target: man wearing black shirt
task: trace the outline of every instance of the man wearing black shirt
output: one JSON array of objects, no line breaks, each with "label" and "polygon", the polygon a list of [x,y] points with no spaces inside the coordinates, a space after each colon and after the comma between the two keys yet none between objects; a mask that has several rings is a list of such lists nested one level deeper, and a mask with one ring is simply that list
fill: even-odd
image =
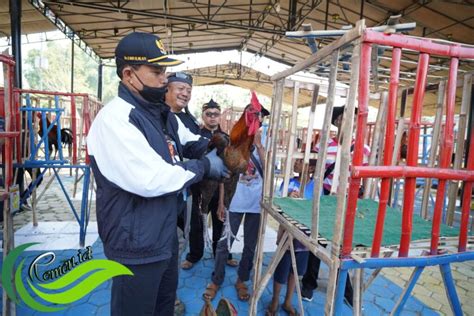
[{"label": "man wearing black shirt", "polygon": [[[201,196],[199,183],[191,187],[193,197],[190,229],[189,238],[189,252],[180,266],[185,270],[189,269],[202,258],[204,250],[204,230],[200,204]],[[204,104],[202,108],[202,117],[203,125],[200,131],[200,135],[206,138],[210,139],[215,132],[221,131],[219,124],[221,113],[221,109],[218,103],[211,99],[209,102]],[[215,254],[217,243],[222,234],[223,222],[218,219],[217,213],[219,205],[219,190],[216,191],[208,207],[212,217],[213,234],[212,241],[213,254]],[[235,267],[239,264],[232,257],[230,253],[226,264]]]}]

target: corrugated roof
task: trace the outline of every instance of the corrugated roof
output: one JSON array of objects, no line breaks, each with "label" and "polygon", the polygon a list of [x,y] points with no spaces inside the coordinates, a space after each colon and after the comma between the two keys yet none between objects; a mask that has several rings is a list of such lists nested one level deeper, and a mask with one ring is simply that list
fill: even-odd
[{"label": "corrugated roof", "polygon": [[[362,4],[360,0],[333,0],[328,2],[320,0],[260,0],[234,1],[220,0],[207,1],[203,0],[161,1],[144,0],[118,1],[57,1],[23,0],[22,24],[24,33],[50,31],[52,23],[43,18],[35,6],[49,17],[53,14],[63,21],[102,58],[111,58],[117,42],[125,35],[134,30],[139,30],[159,34],[167,44],[169,49],[176,54],[202,51],[236,49],[246,49],[269,57],[288,64],[293,64],[307,57],[311,53],[302,40],[285,38],[284,31],[298,30],[303,23],[311,23],[314,29],[339,29],[344,25],[353,24],[363,16],[366,20],[367,27],[384,24],[389,16],[400,12],[403,16],[399,22],[417,22],[417,28],[409,34],[417,36],[426,36],[470,44],[474,44],[474,5],[464,1],[423,2],[407,0],[374,0],[366,1]],[[0,31],[9,35],[8,1],[2,1],[0,8],[1,21],[8,22],[0,24]]]}]

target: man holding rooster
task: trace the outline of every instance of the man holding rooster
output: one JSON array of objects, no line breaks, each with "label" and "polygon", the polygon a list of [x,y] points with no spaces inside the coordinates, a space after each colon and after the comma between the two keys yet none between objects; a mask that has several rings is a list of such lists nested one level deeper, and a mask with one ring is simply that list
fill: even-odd
[{"label": "man holding rooster", "polygon": [[[197,184],[192,186],[193,202],[191,216],[191,222],[189,236],[189,252],[186,256],[185,260],[181,263],[181,268],[187,270],[192,268],[204,255],[205,241],[204,233],[207,228],[204,227],[204,221],[201,212],[202,208],[201,189],[201,185]],[[198,132],[207,139],[211,139],[215,132],[223,133],[220,128],[219,123],[221,115],[221,109],[218,103],[212,99],[203,105],[202,110],[202,119],[203,125]],[[212,246],[213,254],[215,257],[217,243],[221,236],[223,227],[223,222],[219,219],[217,215],[219,207],[223,208],[223,193],[222,189],[223,184],[221,184],[218,189],[213,192],[211,200],[207,208],[211,214],[212,220]],[[239,264],[229,253],[227,264],[234,267]]]},{"label": "man holding rooster", "polygon": [[223,162],[214,151],[199,159],[183,160],[186,155],[186,142],[175,116],[169,114],[169,108],[164,102],[167,84],[166,67],[182,63],[168,56],[159,37],[151,34],[134,32],[122,38],[115,50],[117,73],[121,80],[117,96],[102,109],[94,120],[87,139],[88,151],[97,184],[97,218],[99,233],[107,257],[128,267],[134,275],[114,277],[112,286],[111,315],[173,315],[178,278],[178,244],[176,232],[178,208],[184,197],[186,188],[206,177],[218,179],[228,175]]}]

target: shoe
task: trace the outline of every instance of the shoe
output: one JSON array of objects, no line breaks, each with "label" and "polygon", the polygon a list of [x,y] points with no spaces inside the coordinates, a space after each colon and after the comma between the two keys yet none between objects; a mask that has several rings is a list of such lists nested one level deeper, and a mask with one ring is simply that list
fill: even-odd
[{"label": "shoe", "polygon": [[228,266],[232,267],[236,267],[240,264],[239,263],[236,259],[228,259],[226,263]]},{"label": "shoe", "polygon": [[187,260],[184,260],[181,264],[181,268],[184,270],[188,270],[192,268],[194,264],[194,263],[191,262]]},{"label": "shoe", "polygon": [[349,297],[346,295],[343,300],[344,302],[345,303],[350,307],[352,308],[353,306],[353,301],[352,297]]},{"label": "shoe", "polygon": [[181,300],[177,299],[175,300],[174,311],[174,316],[183,316],[185,313],[185,306],[183,302]]},{"label": "shoe", "polygon": [[302,287],[301,290],[301,295],[303,300],[310,302],[313,300],[313,291]]}]

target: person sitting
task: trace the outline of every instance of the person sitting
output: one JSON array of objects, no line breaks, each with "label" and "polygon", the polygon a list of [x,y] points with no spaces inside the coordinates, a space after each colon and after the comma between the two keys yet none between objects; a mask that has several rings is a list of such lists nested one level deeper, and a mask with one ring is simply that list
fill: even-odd
[{"label": "person sitting", "polygon": [[[308,169],[308,173],[311,177],[307,176],[307,182],[305,185],[305,191],[302,196],[300,192],[300,187],[302,179],[300,175],[302,171],[303,167],[303,159],[296,159],[293,168],[293,172],[298,174],[289,180],[288,191],[288,196],[294,198],[299,198],[312,199],[314,186],[314,181],[312,177],[315,169],[316,163],[316,159],[310,159]],[[279,196],[282,196],[283,186],[283,182],[280,187],[278,192]]]}]

